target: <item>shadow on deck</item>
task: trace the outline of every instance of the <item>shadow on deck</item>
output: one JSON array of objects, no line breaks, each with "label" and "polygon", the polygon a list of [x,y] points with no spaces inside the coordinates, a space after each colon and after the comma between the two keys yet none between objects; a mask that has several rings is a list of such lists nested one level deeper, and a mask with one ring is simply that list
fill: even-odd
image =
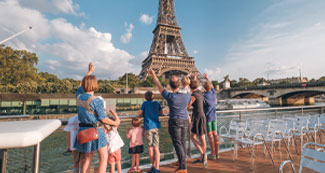
[{"label": "shadow on deck", "polygon": [[[273,166],[270,158],[267,152],[264,156],[264,149],[263,145],[258,145],[255,149],[256,157],[254,163],[254,167],[255,168],[251,169],[251,156],[247,148],[242,148],[238,150],[238,158],[235,160],[233,160],[233,150],[221,153],[219,159],[215,160],[208,160],[208,168],[203,168],[203,164],[193,164],[190,162],[196,159],[189,159],[187,163],[187,168],[188,172],[192,173],[211,173],[220,172],[224,173],[231,172],[249,172],[270,173],[279,172],[279,168],[281,163],[285,160],[289,160],[289,156],[286,151],[284,146],[282,144],[280,150],[277,146],[274,152],[274,166]],[[290,146],[290,150],[296,170],[297,171],[299,170],[300,156],[301,155],[297,155],[296,151],[294,146]],[[166,172],[174,172],[177,168],[174,163],[168,165],[160,166],[160,170],[162,173]],[[285,172],[292,172],[291,168],[288,164],[283,171]],[[306,168],[303,168],[302,172],[314,172]]]}]

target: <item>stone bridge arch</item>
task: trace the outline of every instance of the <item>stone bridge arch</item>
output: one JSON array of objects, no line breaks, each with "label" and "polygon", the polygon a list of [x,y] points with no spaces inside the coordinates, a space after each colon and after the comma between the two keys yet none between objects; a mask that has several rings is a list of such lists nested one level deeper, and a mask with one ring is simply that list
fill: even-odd
[{"label": "stone bridge arch", "polygon": [[168,76],[168,72],[173,73],[174,71],[177,75],[177,73],[181,74],[185,74],[184,75],[189,73],[191,71],[184,69],[176,68],[172,68],[167,67],[163,68],[158,72],[158,76],[162,76],[163,74],[167,74],[167,78]]}]

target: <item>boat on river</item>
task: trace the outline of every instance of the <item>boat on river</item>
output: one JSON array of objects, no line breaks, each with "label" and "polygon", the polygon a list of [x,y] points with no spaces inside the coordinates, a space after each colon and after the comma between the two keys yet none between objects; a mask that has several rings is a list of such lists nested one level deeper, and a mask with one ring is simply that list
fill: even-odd
[{"label": "boat on river", "polygon": [[262,100],[258,99],[228,99],[226,100],[218,100],[217,105],[217,110],[225,110],[242,109],[246,109],[263,108],[267,108],[271,106]]}]

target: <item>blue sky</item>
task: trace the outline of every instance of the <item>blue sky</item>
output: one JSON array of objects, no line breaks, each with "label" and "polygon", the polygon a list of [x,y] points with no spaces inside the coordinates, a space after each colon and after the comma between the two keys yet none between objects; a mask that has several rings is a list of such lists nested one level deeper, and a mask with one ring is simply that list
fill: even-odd
[{"label": "blue sky", "polygon": [[[246,77],[252,80],[258,77],[262,77],[271,79],[298,76],[301,68],[304,77],[317,78],[324,75],[325,51],[324,47],[325,43],[325,0],[265,0],[261,1],[249,0],[242,1],[234,0],[175,0],[176,12],[178,23],[182,28],[181,33],[187,49],[191,56],[195,57],[197,67],[202,72],[207,72],[213,79],[222,80],[225,75],[230,75],[231,80]],[[39,70],[56,74],[61,78],[69,77],[79,79],[84,75],[89,62],[94,61],[96,68],[96,75],[103,79],[114,79],[126,72],[139,73],[141,63],[150,47],[153,36],[152,32],[156,23],[158,7],[158,0],[54,0],[0,0],[0,40],[31,25],[35,28],[6,43],[8,45],[18,49],[25,49],[37,53],[40,59],[38,66]]]}]

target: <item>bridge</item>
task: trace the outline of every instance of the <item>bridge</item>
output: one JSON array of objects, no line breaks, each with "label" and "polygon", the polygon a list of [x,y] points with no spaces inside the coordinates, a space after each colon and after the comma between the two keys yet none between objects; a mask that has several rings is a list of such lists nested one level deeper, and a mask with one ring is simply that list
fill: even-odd
[{"label": "bridge", "polygon": [[225,90],[221,90],[218,94],[219,97],[224,98],[253,98],[262,99],[269,102],[272,105],[276,105],[280,106],[285,105],[305,105],[314,104],[314,97],[318,95],[325,94],[325,82],[313,82],[309,83],[285,84],[272,85],[264,86],[259,86],[244,88],[233,88]]}]

